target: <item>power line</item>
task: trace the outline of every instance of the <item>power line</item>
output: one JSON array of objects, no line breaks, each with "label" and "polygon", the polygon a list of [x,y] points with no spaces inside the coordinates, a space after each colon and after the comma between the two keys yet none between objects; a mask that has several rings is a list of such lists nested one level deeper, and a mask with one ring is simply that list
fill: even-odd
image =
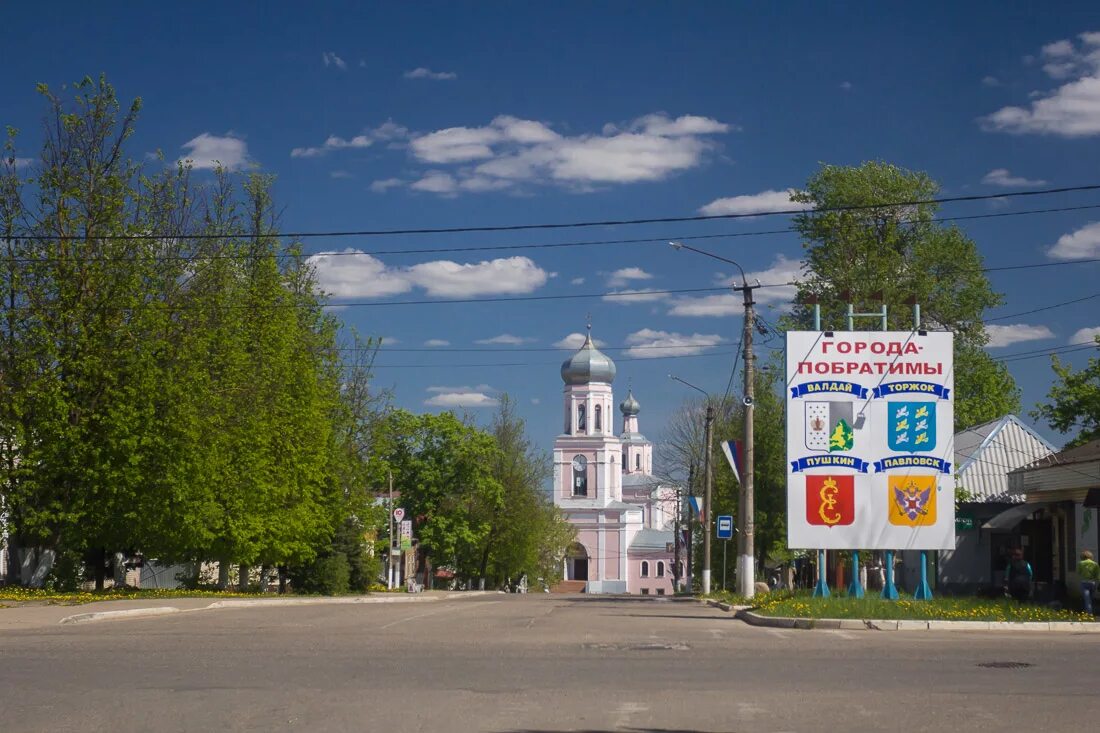
[{"label": "power line", "polygon": [[1010,359],[1021,356],[1035,354],[1046,355],[1073,349],[1082,346],[1097,346],[1096,342],[1092,340],[1087,341],[1076,342],[1056,347],[1041,348],[1024,351],[1010,353],[995,357],[997,360]]},{"label": "power line", "polygon": [[[379,353],[398,352],[453,353],[481,353],[494,352],[515,353],[538,352],[558,352],[571,353],[576,352],[580,345],[573,347],[528,347],[520,346],[510,347],[488,348],[416,347],[387,347],[384,343],[376,349]],[[601,351],[616,351],[636,349],[641,350],[661,350],[687,348],[709,348],[721,346],[733,346],[738,342],[728,341],[706,342],[648,346],[640,345],[609,346],[596,344]],[[339,347],[337,351],[375,351],[375,346],[363,346],[361,347]]]},{"label": "power line", "polygon": [[1045,311],[1062,307],[1094,299],[1100,297],[1100,293],[1096,293],[1091,295],[1076,299],[1070,300],[1016,313],[983,319],[986,322],[1003,320]]},{"label": "power line", "polygon": [[[413,369],[420,368],[443,368],[447,369],[458,368],[485,368],[508,367],[535,366],[543,367],[553,365],[552,362],[538,361],[540,362],[503,362],[481,363],[464,363],[456,364],[452,363],[424,364],[374,364],[372,369],[387,368]],[[619,357],[615,363],[633,361],[652,361],[666,359],[680,359],[730,355],[736,352],[730,351],[716,351],[703,353],[671,355],[650,357]]]},{"label": "power line", "polygon": [[[796,208],[765,212],[607,220],[552,223],[374,230],[346,230],[289,232],[278,235],[289,239],[419,235],[565,229],[726,220],[735,220],[747,218],[838,213],[928,205],[1027,197],[1100,190],[1100,183],[1087,185],[1019,191],[1007,193],[918,199],[893,202],[826,207],[815,209]],[[185,238],[195,240],[224,239],[224,234],[145,233],[106,235],[95,237],[100,240],[136,240]],[[79,240],[84,237],[73,235],[33,235],[20,238],[35,241],[64,241]],[[233,236],[239,239],[261,239],[276,236],[270,233],[240,233]]]}]

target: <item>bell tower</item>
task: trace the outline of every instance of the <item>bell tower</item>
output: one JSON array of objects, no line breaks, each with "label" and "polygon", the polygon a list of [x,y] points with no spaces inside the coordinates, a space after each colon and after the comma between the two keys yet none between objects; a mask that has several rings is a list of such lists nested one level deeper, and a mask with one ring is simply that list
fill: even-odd
[{"label": "bell tower", "polygon": [[622,447],[614,432],[612,383],[616,374],[615,362],[597,349],[593,341],[590,323],[585,340],[579,350],[562,364],[561,375],[563,382],[563,430],[554,443],[554,502],[566,508],[603,507],[614,501],[621,501]]},{"label": "bell tower", "polygon": [[627,398],[619,405],[623,416],[623,432],[620,437],[622,445],[622,464],[621,469],[624,475],[639,474],[652,474],[652,444],[640,433],[638,423],[638,414],[640,410],[640,405],[634,397],[632,391],[628,391]]}]

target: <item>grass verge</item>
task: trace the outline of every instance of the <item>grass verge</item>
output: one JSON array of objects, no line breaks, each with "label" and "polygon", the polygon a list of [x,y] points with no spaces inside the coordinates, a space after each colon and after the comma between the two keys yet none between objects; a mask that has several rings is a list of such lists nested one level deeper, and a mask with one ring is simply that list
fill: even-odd
[{"label": "grass verge", "polygon": [[62,592],[13,586],[0,588],[0,602],[7,602],[7,608],[13,603],[18,604],[43,603],[54,605],[79,605],[104,601],[138,599],[154,599],[158,600],[180,598],[244,598],[261,597],[259,593],[227,591],[168,589],[110,589],[98,592],[93,591]]},{"label": "grass verge", "polygon": [[[754,613],[775,617],[850,619],[891,619],[1026,622],[1072,621],[1095,622],[1094,618],[1079,611],[1054,609],[1043,606],[1018,603],[1010,599],[987,599],[967,597],[938,597],[928,601],[918,600],[905,596],[896,601],[888,601],[877,597],[853,598],[838,594],[827,598],[814,598],[806,591],[797,593],[779,592],[757,597],[747,602],[742,599],[738,605],[752,605]],[[722,600],[736,604],[737,600]]]}]

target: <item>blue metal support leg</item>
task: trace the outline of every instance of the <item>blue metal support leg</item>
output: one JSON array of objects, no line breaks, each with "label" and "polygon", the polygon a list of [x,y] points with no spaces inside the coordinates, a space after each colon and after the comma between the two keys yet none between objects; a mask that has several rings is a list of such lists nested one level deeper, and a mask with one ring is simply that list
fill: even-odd
[{"label": "blue metal support leg", "polygon": [[863,598],[865,594],[864,589],[860,577],[860,558],[859,551],[852,551],[852,578],[848,588],[848,596],[854,598]]},{"label": "blue metal support leg", "polygon": [[881,596],[883,599],[892,600],[897,600],[899,596],[894,580],[894,551],[885,551],[885,581]]},{"label": "blue metal support leg", "polygon": [[927,571],[927,551],[920,551],[920,582],[914,594],[914,599],[919,600],[931,600],[933,597],[932,591],[928,582]]},{"label": "blue metal support leg", "polygon": [[824,550],[818,550],[818,579],[811,597],[830,597],[830,592],[826,580],[826,556]]}]

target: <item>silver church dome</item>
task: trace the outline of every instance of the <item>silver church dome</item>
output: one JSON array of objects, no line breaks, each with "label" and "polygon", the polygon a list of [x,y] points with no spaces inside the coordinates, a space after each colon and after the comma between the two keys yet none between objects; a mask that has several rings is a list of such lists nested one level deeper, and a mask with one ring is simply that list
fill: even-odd
[{"label": "silver church dome", "polygon": [[564,361],[561,368],[561,375],[564,382],[571,385],[597,382],[610,384],[615,379],[616,369],[614,362],[594,346],[590,330],[584,343],[578,351],[570,358]]},{"label": "silver church dome", "polygon": [[620,409],[624,417],[629,416],[637,416],[640,410],[640,405],[634,397],[632,391],[628,391],[628,394],[626,398],[620,405]]}]

